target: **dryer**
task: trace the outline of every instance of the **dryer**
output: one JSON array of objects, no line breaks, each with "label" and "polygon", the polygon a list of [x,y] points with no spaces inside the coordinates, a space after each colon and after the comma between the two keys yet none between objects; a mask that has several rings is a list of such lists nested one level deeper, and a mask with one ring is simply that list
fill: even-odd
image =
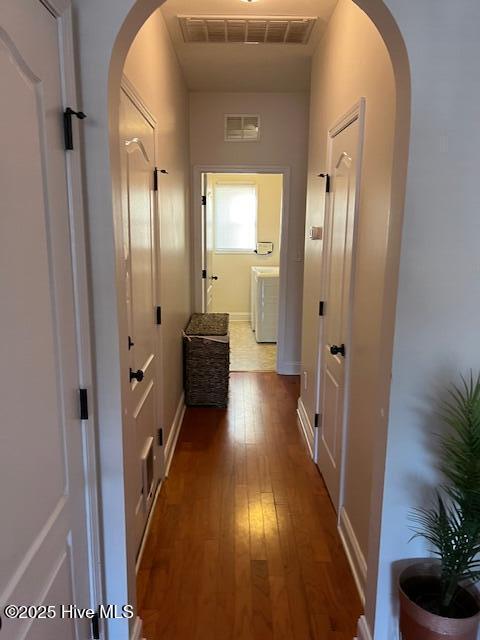
[{"label": "dryer", "polygon": [[271,274],[279,276],[279,267],[277,266],[269,267],[271,266],[251,266],[251,285],[250,308],[250,322],[252,330],[255,331],[256,329],[256,317],[257,295],[257,282],[256,278],[258,274]]}]

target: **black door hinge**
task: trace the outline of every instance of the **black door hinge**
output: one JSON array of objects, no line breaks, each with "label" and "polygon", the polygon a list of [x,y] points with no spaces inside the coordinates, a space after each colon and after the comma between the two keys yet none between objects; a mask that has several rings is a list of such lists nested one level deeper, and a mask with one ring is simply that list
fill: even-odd
[{"label": "black door hinge", "polygon": [[325,303],[323,300],[319,302],[319,316],[323,317],[325,314]]},{"label": "black door hinge", "polygon": [[100,620],[99,613],[95,613],[93,617],[91,619],[91,634],[92,640],[100,640]]},{"label": "black door hinge", "polygon": [[161,306],[157,306],[156,309],[156,323],[157,325],[161,325],[162,323],[162,315]]},{"label": "black door hinge", "polygon": [[325,178],[326,184],[326,185],[325,189],[326,193],[330,193],[331,182],[330,175],[327,173],[321,173],[320,172],[319,177]]},{"label": "black door hinge", "polygon": [[153,191],[158,191],[158,168],[155,167],[153,174]]},{"label": "black door hinge", "polygon": [[321,425],[322,420],[321,419],[321,414],[316,413],[314,419],[314,428],[319,428]]},{"label": "black door hinge", "polygon": [[163,446],[163,429],[161,428],[159,428],[157,432],[157,440],[158,446]]},{"label": "black door hinge", "polygon": [[208,270],[204,269],[202,271],[202,279],[206,279],[207,277],[207,271]]},{"label": "black door hinge", "polygon": [[80,420],[88,420],[89,416],[88,405],[88,394],[87,389],[81,388],[79,390],[80,412]]},{"label": "black door hinge", "polygon": [[206,206],[207,202],[207,197],[206,195],[202,195],[201,200],[201,202],[202,206]]},{"label": "black door hinge", "polygon": [[85,113],[81,111],[75,111],[69,107],[65,109],[63,116],[64,138],[65,150],[74,150],[73,140],[72,116],[76,116],[78,119],[82,120],[87,117]]}]

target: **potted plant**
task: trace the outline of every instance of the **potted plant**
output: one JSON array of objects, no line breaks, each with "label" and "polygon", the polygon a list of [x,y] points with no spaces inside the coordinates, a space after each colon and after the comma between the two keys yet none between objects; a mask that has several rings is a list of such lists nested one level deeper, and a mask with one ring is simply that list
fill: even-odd
[{"label": "potted plant", "polygon": [[440,469],[446,482],[437,489],[435,504],[430,508],[416,509],[412,516],[416,524],[413,537],[422,537],[429,543],[435,558],[408,567],[400,576],[400,628],[402,640],[476,640],[480,618],[480,603],[474,586],[480,577],[480,562],[478,556],[480,549],[480,376],[475,379],[472,374],[469,380],[462,379],[463,384],[459,387],[452,387],[442,409],[441,415],[449,430],[445,435],[440,436]]}]

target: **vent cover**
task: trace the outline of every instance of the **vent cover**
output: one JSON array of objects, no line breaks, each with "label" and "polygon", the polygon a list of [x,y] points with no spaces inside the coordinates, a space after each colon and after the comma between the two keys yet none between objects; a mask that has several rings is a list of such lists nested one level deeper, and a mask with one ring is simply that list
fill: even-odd
[{"label": "vent cover", "polygon": [[244,142],[258,141],[260,138],[260,115],[244,114],[229,114],[225,116],[225,141]]},{"label": "vent cover", "polygon": [[257,16],[253,17],[191,16],[178,16],[185,43],[230,43],[234,44],[249,43],[274,44],[307,44],[317,19],[313,17],[263,17]]}]

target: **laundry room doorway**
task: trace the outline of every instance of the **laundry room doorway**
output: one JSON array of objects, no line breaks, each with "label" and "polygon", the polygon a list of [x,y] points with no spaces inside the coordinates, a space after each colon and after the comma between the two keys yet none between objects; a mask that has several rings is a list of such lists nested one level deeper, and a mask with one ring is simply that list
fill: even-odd
[{"label": "laundry room doorway", "polygon": [[200,261],[201,279],[195,278],[199,291],[197,308],[206,313],[228,313],[230,320],[230,371],[279,371],[279,356],[285,341],[284,305],[286,280],[284,270],[287,250],[283,241],[287,219],[285,207],[287,201],[285,171],[250,170],[246,171],[221,170],[201,171],[199,175],[201,212],[196,236]]}]

